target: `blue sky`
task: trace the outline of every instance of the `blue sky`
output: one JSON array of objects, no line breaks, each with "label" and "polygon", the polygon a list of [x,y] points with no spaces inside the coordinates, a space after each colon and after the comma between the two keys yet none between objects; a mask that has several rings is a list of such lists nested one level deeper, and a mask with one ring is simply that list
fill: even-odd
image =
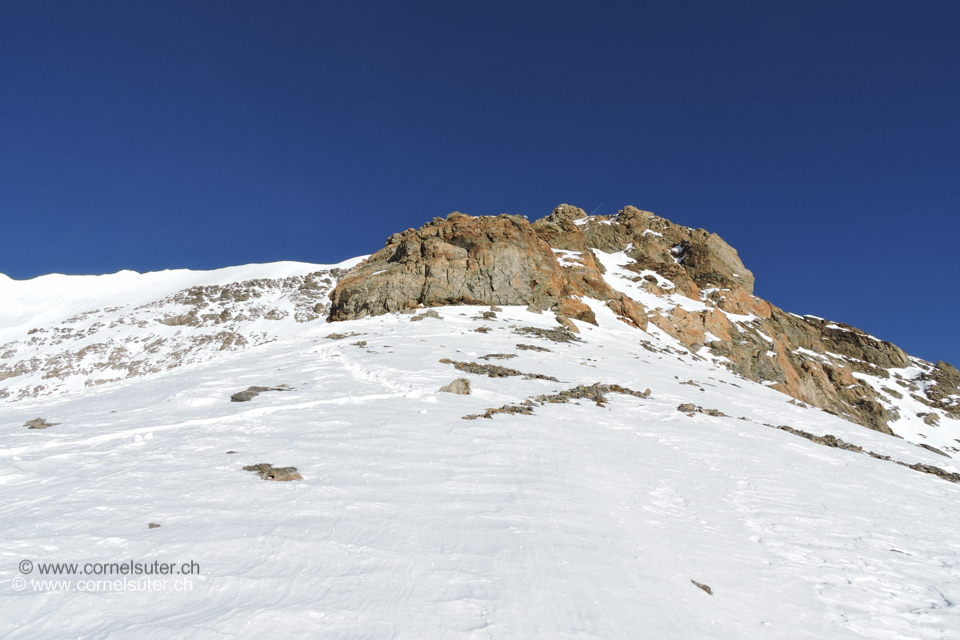
[{"label": "blue sky", "polygon": [[960,231],[960,2],[617,2],[595,3],[125,2],[0,2],[0,271],[20,280],[42,274],[215,267],[278,260],[330,262],[377,250],[390,234],[455,210],[477,215],[509,212],[540,218],[562,201],[610,215],[629,203],[686,225],[710,229],[731,243],[757,277],[757,293],[785,309],[848,322],[923,357],[960,363],[957,239]]}]

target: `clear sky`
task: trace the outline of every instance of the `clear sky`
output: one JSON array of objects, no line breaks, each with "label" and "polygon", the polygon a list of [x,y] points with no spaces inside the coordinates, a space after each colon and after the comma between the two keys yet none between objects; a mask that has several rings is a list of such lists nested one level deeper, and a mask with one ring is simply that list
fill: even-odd
[{"label": "clear sky", "polygon": [[540,218],[562,201],[610,215],[629,203],[682,224],[712,230],[732,244],[757,277],[757,294],[788,310],[848,322],[928,359],[960,363],[960,211],[960,2],[952,1],[704,2],[243,2],[178,1],[54,2],[0,1],[0,271],[19,280],[47,273],[104,273],[122,269],[207,268],[281,260],[331,262],[377,250],[390,234],[455,210],[476,215],[510,212]]}]

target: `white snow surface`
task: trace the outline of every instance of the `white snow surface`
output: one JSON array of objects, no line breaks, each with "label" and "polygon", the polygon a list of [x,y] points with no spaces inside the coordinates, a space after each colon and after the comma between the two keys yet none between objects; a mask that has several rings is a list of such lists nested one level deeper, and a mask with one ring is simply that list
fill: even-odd
[{"label": "white snow surface", "polygon": [[[478,318],[485,307],[439,307],[442,320],[395,314],[340,323],[276,321],[266,340],[239,350],[212,351],[180,366],[93,387],[74,385],[52,394],[0,400],[0,637],[38,640],[68,638],[552,638],[730,638],[957,638],[960,627],[960,485],[864,454],[821,446],[763,423],[828,434],[907,463],[924,462],[956,473],[955,461],[903,441],[857,426],[730,373],[715,360],[700,360],[660,331],[641,332],[618,321],[604,305],[593,305],[600,327],[578,323],[582,342],[558,343],[513,331],[518,327],[556,328],[553,316],[506,306],[493,321]],[[329,267],[280,262],[202,273],[185,271],[93,277],[49,276],[22,283],[0,278],[0,337],[25,340],[27,332],[96,309],[144,305],[195,285],[302,275]],[[606,407],[587,400],[534,406],[532,415],[497,414],[491,419],[462,420],[465,415],[598,381],[651,392],[649,399],[609,393]],[[124,563],[197,563],[193,575],[152,576],[157,591],[144,591],[144,576],[40,575],[41,563]],[[560,379],[491,378],[459,372],[440,358],[500,365]],[[266,482],[240,467],[261,462],[298,467],[302,482]],[[230,402],[230,395],[252,385],[283,386],[293,390],[265,392],[247,403]],[[463,375],[471,380],[473,395],[438,394],[438,388]],[[727,417],[680,413],[680,402],[721,410]],[[23,423],[38,416],[59,424],[43,430],[25,430]],[[616,277],[618,256],[600,256]],[[509,360],[478,360],[497,353],[517,354]],[[517,344],[537,345],[550,351],[519,350]],[[23,559],[34,563],[30,574],[19,571]],[[125,577],[128,590],[109,589]],[[328,340],[332,332],[357,336]]]}]

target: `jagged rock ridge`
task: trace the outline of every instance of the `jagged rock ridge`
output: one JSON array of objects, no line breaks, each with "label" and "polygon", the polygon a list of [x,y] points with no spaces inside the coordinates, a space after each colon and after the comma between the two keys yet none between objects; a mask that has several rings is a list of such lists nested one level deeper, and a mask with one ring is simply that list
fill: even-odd
[{"label": "jagged rock ridge", "polygon": [[800,400],[870,428],[894,435],[890,424],[900,417],[892,399],[907,395],[931,410],[924,419],[934,425],[941,416],[960,420],[960,373],[944,361],[933,365],[908,355],[896,346],[842,323],[788,313],[753,295],[754,276],[742,263],[735,249],[713,233],[680,225],[629,205],[613,216],[589,216],[576,206],[560,205],[549,215],[532,223],[520,216],[473,217],[459,212],[389,237],[385,247],[349,271],[331,293],[330,321],[347,320],[421,307],[463,304],[526,305],[532,311],[553,310],[560,323],[575,329],[569,318],[597,324],[590,300],[601,301],[623,321],[639,329],[662,331],[702,356],[716,358],[741,376],[763,383]]}]

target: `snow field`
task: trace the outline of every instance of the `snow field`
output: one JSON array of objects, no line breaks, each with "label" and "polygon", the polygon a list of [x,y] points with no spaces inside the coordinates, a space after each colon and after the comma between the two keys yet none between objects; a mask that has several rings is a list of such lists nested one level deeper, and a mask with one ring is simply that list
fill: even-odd
[{"label": "snow field", "polygon": [[[818,411],[787,404],[788,397],[698,359],[663,334],[637,332],[597,304],[600,328],[580,323],[582,342],[561,344],[513,332],[509,325],[555,328],[552,316],[506,307],[495,322],[474,319],[485,307],[440,307],[441,320],[397,314],[342,323],[293,326],[275,341],[160,374],[62,395],[0,404],[0,635],[11,638],[212,638],[257,636],[352,638],[952,638],[960,624],[954,603],[960,600],[959,486],[867,455],[824,447],[762,424],[784,424],[819,435],[829,434],[896,459],[958,470],[951,460]],[[19,561],[43,562],[197,561],[191,592],[91,592],[12,589]],[[534,407],[534,414],[462,421],[463,415],[596,381],[653,393],[646,399],[610,393],[603,408],[587,400]],[[557,377],[563,382],[465,375],[439,359],[484,362]],[[298,467],[302,482],[266,483],[240,467],[259,462]],[[231,403],[228,396],[249,386],[284,384],[292,391],[264,393],[247,403]],[[460,376],[470,378],[475,393],[464,397],[436,391]],[[676,411],[684,401],[721,410],[725,418]],[[23,429],[23,421],[39,416],[61,424],[41,431]],[[516,353],[510,360],[478,360],[490,353]],[[550,353],[516,349],[518,343],[547,347]],[[323,338],[333,332],[362,334],[338,341]],[[712,597],[690,582],[709,584]],[[644,350],[641,339],[664,351]]]}]

